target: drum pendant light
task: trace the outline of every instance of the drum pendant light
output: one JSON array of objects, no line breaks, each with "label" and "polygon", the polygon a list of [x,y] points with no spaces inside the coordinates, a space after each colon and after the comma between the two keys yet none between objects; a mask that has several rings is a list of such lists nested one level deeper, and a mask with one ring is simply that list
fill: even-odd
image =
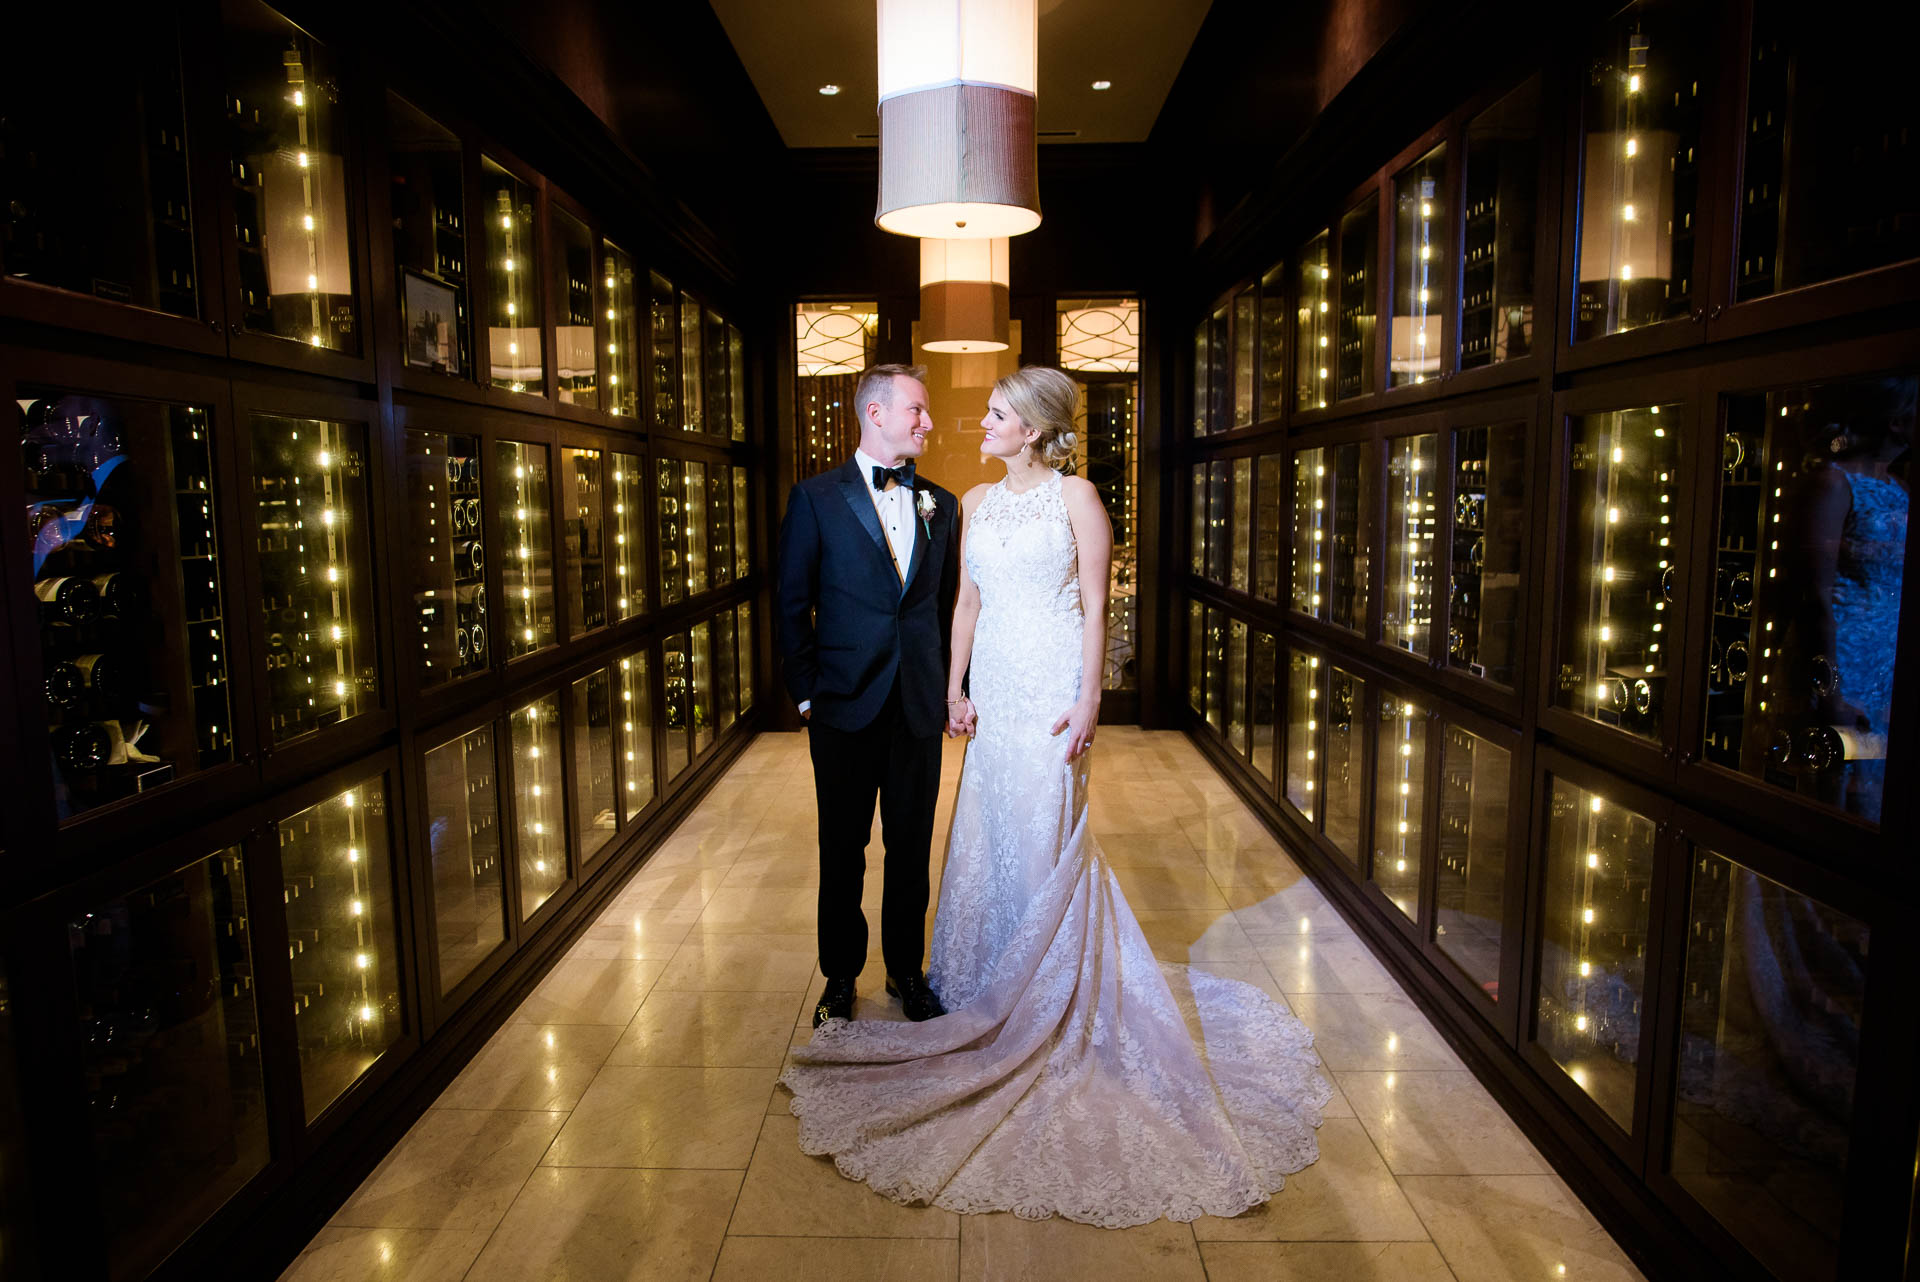
[{"label": "drum pendant light", "polygon": [[921,239],[920,345],[928,351],[961,353],[1005,351],[1009,345],[1009,241],[1003,238],[950,240]]},{"label": "drum pendant light", "polygon": [[876,224],[886,231],[924,238],[1000,238],[1032,231],[1040,223],[1035,122],[1037,79],[1037,0],[878,0],[880,171]]}]

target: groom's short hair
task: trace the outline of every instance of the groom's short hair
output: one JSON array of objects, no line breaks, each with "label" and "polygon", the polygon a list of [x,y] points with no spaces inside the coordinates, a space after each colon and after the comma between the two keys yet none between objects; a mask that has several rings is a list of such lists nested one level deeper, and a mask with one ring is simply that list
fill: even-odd
[{"label": "groom's short hair", "polygon": [[894,395],[894,380],[899,377],[909,377],[924,383],[927,371],[925,366],[891,363],[872,366],[862,372],[856,386],[854,401],[858,421],[865,425],[864,409],[867,404],[877,400],[892,407]]}]

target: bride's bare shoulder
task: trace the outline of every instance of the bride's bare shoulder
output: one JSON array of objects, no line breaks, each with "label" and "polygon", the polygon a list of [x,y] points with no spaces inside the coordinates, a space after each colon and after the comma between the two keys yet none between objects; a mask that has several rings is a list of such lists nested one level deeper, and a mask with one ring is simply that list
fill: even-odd
[{"label": "bride's bare shoulder", "polygon": [[1097,487],[1084,477],[1076,475],[1066,475],[1061,478],[1063,500],[1071,507],[1088,507],[1098,508],[1102,506]]},{"label": "bride's bare shoulder", "polygon": [[964,512],[970,515],[979,505],[986,495],[993,487],[992,483],[983,482],[972,487],[962,496],[961,503]]}]

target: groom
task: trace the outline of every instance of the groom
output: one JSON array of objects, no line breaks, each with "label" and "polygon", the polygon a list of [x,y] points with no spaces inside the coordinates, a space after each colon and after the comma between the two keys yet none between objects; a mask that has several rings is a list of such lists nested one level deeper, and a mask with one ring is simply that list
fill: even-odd
[{"label": "groom", "polygon": [[827,981],[812,1023],[852,1018],[857,977],[867,957],[868,927],[861,907],[865,861],[877,793],[885,854],[880,933],[889,994],[899,997],[906,1017],[917,1022],[946,1013],[921,972],[934,809],[939,783],[949,634],[958,581],[958,508],[953,494],[916,475],[915,463],[932,428],[922,366],[876,365],[861,374],[854,398],[862,435],[853,460],[797,484],[790,494],[779,542],[776,618],[787,686],[808,726],[817,802],[820,873],[818,904],[819,965]]}]

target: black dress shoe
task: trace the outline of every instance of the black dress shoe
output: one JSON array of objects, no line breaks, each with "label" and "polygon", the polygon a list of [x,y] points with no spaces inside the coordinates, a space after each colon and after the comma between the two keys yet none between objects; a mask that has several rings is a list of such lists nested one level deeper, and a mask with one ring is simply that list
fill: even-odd
[{"label": "black dress shoe", "polygon": [[852,1021],[857,984],[851,979],[828,979],[813,1016],[813,1027],[817,1028],[828,1019],[835,1018]]},{"label": "black dress shoe", "polygon": [[947,1014],[939,999],[919,973],[902,976],[888,976],[885,985],[886,994],[900,999],[904,1013],[910,1021],[920,1022]]}]

